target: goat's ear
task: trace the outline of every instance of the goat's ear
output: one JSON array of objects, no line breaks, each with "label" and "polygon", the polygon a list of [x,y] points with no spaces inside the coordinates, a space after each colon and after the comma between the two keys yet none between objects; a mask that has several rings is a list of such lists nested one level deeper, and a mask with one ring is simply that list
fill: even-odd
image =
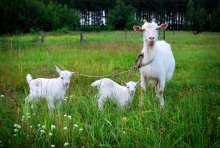
[{"label": "goat's ear", "polygon": [[142,31],[142,28],[139,26],[134,25],[133,27],[134,31]]},{"label": "goat's ear", "polygon": [[72,76],[77,76],[79,73],[80,72],[72,72]]},{"label": "goat's ear", "polygon": [[162,25],[158,26],[157,30],[165,30],[168,26],[168,24],[167,23],[163,23],[165,24],[160,24]]},{"label": "goat's ear", "polygon": [[56,70],[60,75],[61,71],[55,64]]},{"label": "goat's ear", "polygon": [[140,85],[141,81],[140,79],[136,84],[136,85]]}]

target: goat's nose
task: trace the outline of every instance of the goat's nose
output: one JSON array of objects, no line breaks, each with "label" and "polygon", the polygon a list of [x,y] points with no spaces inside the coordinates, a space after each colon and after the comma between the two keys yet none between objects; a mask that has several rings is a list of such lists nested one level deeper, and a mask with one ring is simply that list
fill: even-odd
[{"label": "goat's nose", "polygon": [[152,36],[149,37],[150,40],[154,40],[154,37]]},{"label": "goat's nose", "polygon": [[68,86],[70,84],[67,82],[65,82],[65,85]]}]

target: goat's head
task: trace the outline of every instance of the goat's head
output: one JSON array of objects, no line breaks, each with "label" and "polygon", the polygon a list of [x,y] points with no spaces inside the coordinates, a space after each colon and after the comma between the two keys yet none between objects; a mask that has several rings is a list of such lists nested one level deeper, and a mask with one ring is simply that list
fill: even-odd
[{"label": "goat's head", "polygon": [[167,28],[168,26],[168,24],[167,23],[163,24],[162,23],[159,27],[157,24],[156,22],[155,24],[155,19],[153,19],[151,23],[148,23],[144,18],[144,22],[143,20],[144,24],[143,23],[142,27],[134,25],[133,28],[135,31],[139,31],[143,32],[144,42],[145,40],[148,44],[153,45],[155,41],[159,40],[158,39],[158,30],[163,30]]},{"label": "goat's head", "polygon": [[133,96],[134,96],[137,86],[140,84],[140,81],[136,82],[131,81],[125,84],[128,89],[130,95]]},{"label": "goat's head", "polygon": [[61,71],[56,65],[55,68],[56,66],[56,71],[59,73],[61,81],[62,81],[63,86],[68,88],[70,83],[71,76],[75,76],[79,73],[77,72],[71,72],[67,70],[63,71]]}]

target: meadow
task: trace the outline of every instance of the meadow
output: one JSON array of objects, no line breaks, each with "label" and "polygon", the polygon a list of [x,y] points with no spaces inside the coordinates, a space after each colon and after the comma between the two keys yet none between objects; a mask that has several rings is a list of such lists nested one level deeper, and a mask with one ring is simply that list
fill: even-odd
[{"label": "meadow", "polygon": [[[53,114],[49,113],[46,101],[41,101],[36,103],[34,109],[25,107],[25,99],[29,92],[29,88],[26,79],[26,74],[30,73],[34,79],[40,77],[50,78],[59,77],[55,70],[55,64],[62,69],[79,72],[82,74],[103,76],[129,70],[134,64],[136,58],[142,49],[143,43],[141,34],[132,31],[128,33],[127,40],[124,36],[124,32],[117,31],[113,32],[97,32],[99,33],[88,32],[84,33],[85,41],[80,44],[78,32],[74,32],[66,34],[58,33],[48,33],[44,43],[38,42],[38,35],[34,34],[30,34],[9,36],[1,36],[0,51],[0,147],[220,147],[220,92],[220,33],[202,33],[194,36],[191,32],[172,32],[166,31],[166,41],[171,44],[176,62],[176,66],[173,78],[166,86],[165,91],[165,96],[166,104],[163,113],[160,109],[159,101],[155,96],[153,88],[148,87],[143,107],[139,108],[139,100],[142,88],[138,87],[134,100],[128,108],[121,109],[113,102],[107,102],[103,110],[97,110],[95,97],[97,90],[89,85],[98,78],[93,78],[81,76],[77,76],[72,78],[70,86],[63,101],[60,110],[56,109]],[[139,81],[139,74],[134,71],[131,73],[124,73],[116,76],[108,77],[121,84],[130,80],[135,81]],[[162,32],[160,38],[162,38]]]}]

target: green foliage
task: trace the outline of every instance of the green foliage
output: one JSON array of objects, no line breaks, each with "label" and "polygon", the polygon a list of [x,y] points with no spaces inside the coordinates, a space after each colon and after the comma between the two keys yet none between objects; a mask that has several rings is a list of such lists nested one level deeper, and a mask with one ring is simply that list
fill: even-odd
[{"label": "green foliage", "polygon": [[122,30],[126,28],[132,28],[134,17],[133,18],[134,13],[134,9],[131,5],[127,6],[126,6],[122,0],[117,0],[115,6],[112,10],[110,10],[108,15],[109,21],[109,27],[114,30]]},{"label": "green foliage", "polygon": [[76,30],[79,26],[79,22],[80,16],[79,12],[74,9],[70,9],[65,5],[56,4],[51,2],[46,5],[41,2],[38,0],[9,0],[11,1],[5,0],[1,0],[0,2],[1,22],[2,22],[0,26],[1,28],[0,33],[11,33],[17,30],[20,32],[27,32],[35,30],[40,30],[49,31],[58,29],[64,27],[62,26],[67,26],[72,30]]},{"label": "green foliage", "polygon": [[205,26],[207,23],[207,10],[206,12],[205,8],[201,8],[200,6],[196,7],[194,3],[194,0],[189,0],[187,5],[186,20],[185,25],[188,30],[193,30],[199,32],[206,30]]},{"label": "green foliage", "polygon": [[212,17],[211,15],[210,27],[212,31],[220,31],[220,26],[219,28],[220,20],[220,4],[219,2],[218,6],[213,12]]}]

